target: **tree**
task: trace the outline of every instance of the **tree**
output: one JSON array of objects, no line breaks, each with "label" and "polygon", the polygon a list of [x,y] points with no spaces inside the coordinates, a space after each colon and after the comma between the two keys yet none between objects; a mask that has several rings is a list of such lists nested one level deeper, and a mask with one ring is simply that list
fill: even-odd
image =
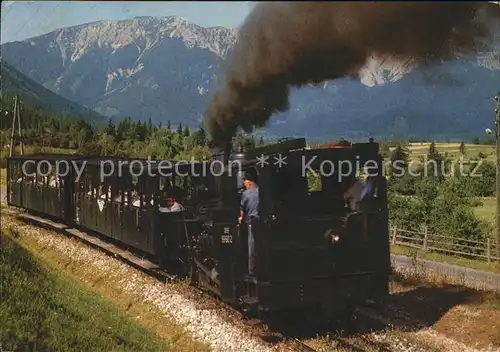
[{"label": "tree", "polygon": [[108,120],[108,124],[105,130],[105,132],[108,136],[112,136],[115,137],[116,135],[116,131],[115,127],[111,118]]},{"label": "tree", "polygon": [[154,128],[153,126],[151,117],[150,116],[148,120],[147,131],[147,136],[149,137],[153,132],[153,128]]},{"label": "tree", "polygon": [[450,165],[451,163],[444,158],[437,150],[436,146],[434,142],[432,142],[429,147],[428,153],[424,159],[425,164],[424,169],[425,176],[429,177],[433,177],[437,178],[440,182],[444,180],[444,176],[443,174]]},{"label": "tree", "polygon": [[115,139],[113,136],[109,135],[106,133],[102,133],[99,137],[97,141],[97,144],[101,150],[100,154],[103,155],[108,155],[113,154],[116,144]]},{"label": "tree", "polygon": [[141,123],[141,121],[137,121],[135,128],[135,139],[142,142],[143,141],[145,141],[147,136],[147,127],[146,123]]},{"label": "tree", "polygon": [[459,147],[459,150],[462,155],[465,156],[466,152],[466,147],[464,142],[462,141]]},{"label": "tree", "polygon": [[389,215],[390,224],[406,229],[416,231],[420,229],[424,215],[423,203],[419,199],[412,197],[404,197],[393,193],[389,193],[388,198],[388,206],[390,210]]},{"label": "tree", "polygon": [[400,177],[404,175],[408,169],[409,157],[407,149],[402,147],[400,144],[394,150],[391,155],[391,160],[390,169],[391,177]]},{"label": "tree", "polygon": [[476,171],[467,177],[472,189],[472,194],[477,197],[486,197],[495,195],[496,175],[496,167],[493,163],[489,162],[482,162]]},{"label": "tree", "polygon": [[236,150],[241,151],[247,151],[251,150],[255,148],[255,141],[253,137],[254,136],[246,136],[240,133],[238,133],[234,141],[235,147]]},{"label": "tree", "polygon": [[391,154],[389,169],[391,176],[389,182],[389,190],[398,193],[402,195],[411,195],[415,194],[415,188],[416,178],[409,174],[409,153],[407,147],[401,144],[398,144]]},{"label": "tree", "polygon": [[206,133],[202,125],[201,125],[198,130],[193,133],[192,137],[194,146],[205,146],[207,143],[207,138]]},{"label": "tree", "polygon": [[435,143],[436,142],[432,142],[429,147],[429,149],[427,155],[427,156],[429,160],[435,160],[439,158],[440,156],[440,155],[437,150]]},{"label": "tree", "polygon": [[470,178],[466,175],[459,174],[458,177],[454,177],[447,181],[443,186],[443,190],[445,193],[454,194],[458,197],[463,198],[474,197],[474,185]]},{"label": "tree", "polygon": [[483,223],[475,216],[473,207],[467,202],[463,202],[458,199],[452,193],[446,197],[438,199],[435,203],[430,219],[432,219],[428,226],[431,233],[439,234],[443,236],[453,237],[452,243],[456,245],[462,245],[460,251],[473,253],[474,251],[467,240],[480,241],[484,241],[486,236]]},{"label": "tree", "polygon": [[421,200],[423,204],[424,214],[424,220],[427,224],[431,223],[429,216],[433,210],[435,201],[438,196],[439,188],[439,184],[437,180],[433,178],[423,177],[416,185],[416,193],[417,197]]},{"label": "tree", "polygon": [[190,131],[188,126],[186,125],[184,128],[183,133],[182,133],[184,137],[189,137],[190,135]]},{"label": "tree", "polygon": [[408,173],[403,176],[395,178],[391,177],[388,187],[388,191],[391,192],[406,196],[411,196],[415,195],[416,191],[416,186],[419,180],[418,178],[411,175]]},{"label": "tree", "polygon": [[182,123],[179,123],[179,124],[177,128],[176,132],[178,135],[182,135],[183,133],[183,127]]}]

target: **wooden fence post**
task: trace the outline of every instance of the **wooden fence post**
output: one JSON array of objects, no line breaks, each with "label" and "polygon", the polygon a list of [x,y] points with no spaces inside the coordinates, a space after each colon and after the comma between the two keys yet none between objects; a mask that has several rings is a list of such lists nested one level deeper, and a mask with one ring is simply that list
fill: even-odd
[{"label": "wooden fence post", "polygon": [[491,243],[490,238],[487,238],[487,244],[486,242],[487,248],[486,247],[487,252],[486,254],[487,256],[487,262],[490,263],[491,263]]},{"label": "wooden fence post", "polygon": [[423,246],[423,250],[427,250],[428,234],[428,229],[426,225],[424,227],[424,235]]},{"label": "wooden fence post", "polygon": [[392,240],[392,244],[395,245],[396,243],[396,236],[397,228],[395,227],[393,227]]}]

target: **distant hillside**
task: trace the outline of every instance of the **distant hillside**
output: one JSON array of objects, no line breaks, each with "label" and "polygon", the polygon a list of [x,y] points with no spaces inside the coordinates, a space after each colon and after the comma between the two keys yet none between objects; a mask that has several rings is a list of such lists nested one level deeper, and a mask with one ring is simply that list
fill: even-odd
[{"label": "distant hillside", "polygon": [[29,78],[17,70],[11,65],[4,60],[0,61],[1,69],[1,86],[2,92],[15,94],[19,95],[21,99],[33,105],[39,106],[50,111],[65,115],[81,116],[96,121],[105,119],[105,117],[94,111],[69,100],[58,95]]}]

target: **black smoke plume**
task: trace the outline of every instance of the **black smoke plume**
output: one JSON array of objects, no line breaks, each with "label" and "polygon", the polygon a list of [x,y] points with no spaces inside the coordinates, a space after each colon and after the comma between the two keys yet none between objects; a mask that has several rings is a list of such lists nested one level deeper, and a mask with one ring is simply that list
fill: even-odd
[{"label": "black smoke plume", "polygon": [[225,81],[222,89],[214,94],[205,114],[205,123],[215,146],[223,146],[235,135],[239,127],[248,132],[252,132],[254,127],[264,126],[273,113],[286,111],[289,106],[289,91],[291,87],[349,76],[357,78],[359,70],[371,55],[391,56],[396,59],[412,58],[423,63],[439,59],[448,59],[459,53],[478,49],[478,43],[486,43],[490,36],[488,27],[478,20],[479,14],[489,11],[485,2],[272,2],[258,4],[247,18],[239,32],[237,41],[226,63]]}]

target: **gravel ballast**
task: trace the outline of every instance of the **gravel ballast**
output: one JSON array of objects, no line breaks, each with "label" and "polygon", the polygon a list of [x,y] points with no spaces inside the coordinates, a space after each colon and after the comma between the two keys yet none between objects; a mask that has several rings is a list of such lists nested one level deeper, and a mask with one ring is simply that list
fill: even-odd
[{"label": "gravel ballast", "polygon": [[185,327],[189,334],[202,343],[209,345],[213,351],[230,352],[249,351],[262,352],[275,350],[265,345],[242,329],[229,323],[219,316],[212,310],[200,309],[190,300],[185,298],[172,285],[162,283],[153,278],[149,277],[115,258],[111,257],[96,249],[87,246],[75,240],[52,234],[47,231],[33,230],[32,226],[23,226],[17,233],[28,234],[42,245],[57,251],[79,264],[94,268],[114,281],[118,281],[122,290],[132,295],[140,297],[143,302],[152,304],[175,323]]}]

